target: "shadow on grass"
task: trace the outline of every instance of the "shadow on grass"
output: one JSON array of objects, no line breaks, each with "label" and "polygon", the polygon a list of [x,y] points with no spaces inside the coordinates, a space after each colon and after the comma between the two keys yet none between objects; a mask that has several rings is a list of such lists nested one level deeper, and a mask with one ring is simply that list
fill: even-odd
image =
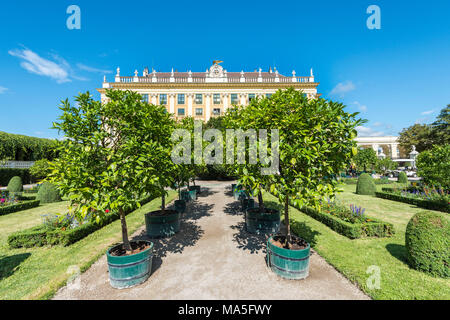
[{"label": "shadow on grass", "polygon": [[19,254],[8,256],[0,256],[0,280],[7,278],[13,274],[18,268],[20,264],[28,258],[31,254],[32,253],[21,253],[23,254]]},{"label": "shadow on grass", "polygon": [[408,265],[406,248],[404,245],[394,244],[390,243],[392,244],[387,244],[386,247],[387,251],[394,257],[398,259],[400,261]]}]

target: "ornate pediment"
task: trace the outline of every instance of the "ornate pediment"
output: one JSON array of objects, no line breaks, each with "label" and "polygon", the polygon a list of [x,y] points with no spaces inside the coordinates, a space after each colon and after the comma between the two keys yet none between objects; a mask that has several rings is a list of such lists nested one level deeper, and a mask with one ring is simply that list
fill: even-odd
[{"label": "ornate pediment", "polygon": [[212,78],[223,78],[224,76],[224,71],[223,67],[216,63],[212,65],[209,70],[209,77]]}]

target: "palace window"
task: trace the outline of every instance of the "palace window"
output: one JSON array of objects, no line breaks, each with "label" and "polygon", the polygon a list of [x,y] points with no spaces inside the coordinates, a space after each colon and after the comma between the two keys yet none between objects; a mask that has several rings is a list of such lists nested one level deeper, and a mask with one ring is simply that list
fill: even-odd
[{"label": "palace window", "polygon": [[148,103],[149,101],[149,95],[147,94],[142,94],[142,102],[144,102]]},{"label": "palace window", "polygon": [[183,94],[178,94],[177,97],[177,103],[179,104],[183,104],[181,105],[185,104],[185,95]]},{"label": "palace window", "polygon": [[238,104],[238,95],[236,94],[231,94],[230,96],[231,100],[231,104]]},{"label": "palace window", "polygon": [[167,94],[160,94],[159,97],[160,101],[160,105],[166,105],[167,103]]},{"label": "palace window", "polygon": [[195,111],[195,115],[198,116],[202,116],[203,114],[203,108],[196,108]]},{"label": "palace window", "polygon": [[222,115],[221,114],[221,109],[219,108],[213,108],[213,112],[212,110],[213,115],[218,116]]},{"label": "palace window", "polygon": [[180,116],[184,116],[185,114],[185,109],[183,108],[178,108],[178,115]]},{"label": "palace window", "polygon": [[256,94],[248,94],[248,102],[249,102],[256,98]]},{"label": "palace window", "polygon": [[219,104],[221,103],[221,99],[220,94],[214,94],[213,97],[213,104]]},{"label": "palace window", "polygon": [[195,94],[195,103],[198,104],[202,104],[203,102],[203,95],[201,94]]}]

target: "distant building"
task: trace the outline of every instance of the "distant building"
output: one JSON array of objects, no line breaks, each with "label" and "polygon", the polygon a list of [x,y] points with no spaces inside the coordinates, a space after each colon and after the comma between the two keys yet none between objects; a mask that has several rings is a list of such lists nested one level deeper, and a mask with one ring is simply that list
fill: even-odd
[{"label": "distant building", "polygon": [[294,70],[291,77],[280,74],[275,68],[264,72],[260,69],[252,72],[228,72],[220,65],[221,61],[214,61],[212,66],[204,72],[180,72],[176,71],[166,72],[149,71],[146,67],[140,77],[135,70],[134,76],[122,76],[118,67],[114,82],[107,82],[105,76],[102,88],[97,90],[101,93],[102,101],[106,99],[105,92],[107,88],[135,90],[143,96],[143,100],[154,104],[165,105],[168,111],[177,119],[187,116],[191,116],[199,120],[207,121],[212,117],[222,115],[227,108],[233,105],[247,105],[252,98],[270,96],[278,90],[290,87],[300,90],[309,98],[314,98],[321,95],[316,92],[319,84],[315,81],[312,69],[309,76],[297,77]]},{"label": "distant building", "polygon": [[[392,159],[400,159],[400,151],[399,146],[398,137],[394,136],[385,136],[383,137],[358,137],[355,139],[359,147],[370,147],[374,149],[377,154],[377,156],[380,155],[380,151],[384,153],[384,154]],[[388,150],[382,150],[386,148]]]}]

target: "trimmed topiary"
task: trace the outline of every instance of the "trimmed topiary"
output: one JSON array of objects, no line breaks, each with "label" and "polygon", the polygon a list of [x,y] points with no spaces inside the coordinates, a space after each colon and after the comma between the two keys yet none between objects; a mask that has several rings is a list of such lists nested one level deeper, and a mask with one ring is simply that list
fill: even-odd
[{"label": "trimmed topiary", "polygon": [[16,176],[12,178],[11,179],[8,184],[7,189],[10,193],[18,192],[22,192],[23,190],[23,185],[21,177],[17,176]]},{"label": "trimmed topiary", "polygon": [[446,278],[450,277],[450,223],[448,215],[434,212],[419,212],[410,220],[407,226],[406,233],[405,244],[407,252],[407,260],[411,267],[417,270],[425,272],[432,275]]},{"label": "trimmed topiary", "polygon": [[406,173],[404,172],[400,172],[398,178],[398,183],[402,183],[404,184],[408,183],[408,179]]},{"label": "trimmed topiary", "polygon": [[367,173],[362,173],[358,179],[356,189],[356,193],[362,195],[373,195],[374,197],[376,190],[376,186],[374,182],[372,177]]},{"label": "trimmed topiary", "polygon": [[61,201],[61,197],[59,191],[56,187],[56,186],[49,182],[44,182],[40,187],[37,196],[36,200],[40,200],[41,203],[49,203]]}]

